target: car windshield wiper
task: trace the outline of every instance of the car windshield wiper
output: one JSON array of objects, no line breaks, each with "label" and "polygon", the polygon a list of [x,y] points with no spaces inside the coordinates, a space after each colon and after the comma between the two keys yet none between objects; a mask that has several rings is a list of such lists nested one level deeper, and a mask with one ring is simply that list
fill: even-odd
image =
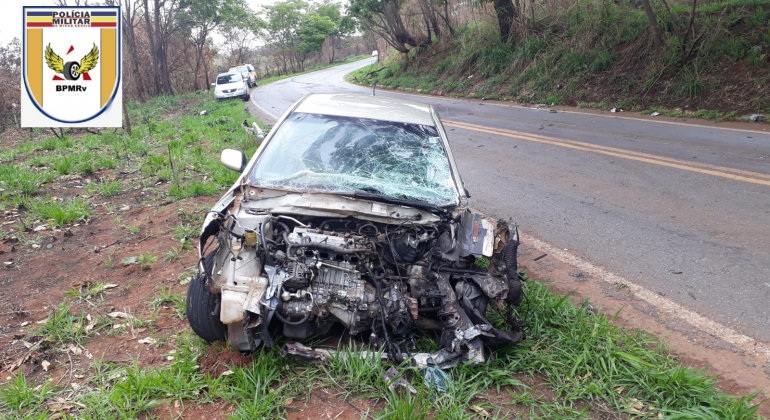
[{"label": "car windshield wiper", "polygon": [[356,198],[368,199],[387,203],[407,206],[429,211],[429,212],[443,214],[447,212],[445,208],[429,203],[417,200],[394,197],[384,194],[375,188],[367,187],[364,189],[358,189],[353,191],[353,193],[341,194],[342,195],[350,196]]}]

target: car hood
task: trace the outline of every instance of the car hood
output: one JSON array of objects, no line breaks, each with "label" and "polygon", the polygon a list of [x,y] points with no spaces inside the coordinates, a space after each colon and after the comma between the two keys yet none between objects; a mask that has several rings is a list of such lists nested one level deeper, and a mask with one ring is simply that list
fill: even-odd
[{"label": "car hood", "polygon": [[[428,211],[405,205],[384,202],[379,200],[367,199],[336,194],[296,192],[262,188],[244,185],[242,194],[236,189],[229,192],[213,207],[212,212],[219,212],[230,205],[237,198],[241,199],[241,209],[249,209],[253,211],[265,210],[275,214],[287,214],[317,217],[355,217],[360,219],[378,222],[399,224],[405,222],[412,224],[431,224],[441,220],[441,216]],[[446,215],[450,214],[454,208],[446,208]]]}]

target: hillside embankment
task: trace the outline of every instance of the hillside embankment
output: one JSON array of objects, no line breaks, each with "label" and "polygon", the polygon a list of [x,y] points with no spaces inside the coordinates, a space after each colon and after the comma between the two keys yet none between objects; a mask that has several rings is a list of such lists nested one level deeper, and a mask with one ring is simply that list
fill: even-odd
[{"label": "hillside embankment", "polygon": [[408,54],[390,53],[379,64],[359,70],[349,76],[354,82],[430,94],[515,101],[520,103],[565,105],[607,109],[616,108],[632,111],[658,112],[672,116],[695,117],[717,120],[739,119],[755,113],[770,114],[770,0],[736,0],[698,5],[692,18],[692,4],[673,4],[656,12],[664,43],[661,58],[657,60],[648,20],[641,8],[625,1],[584,0],[558,13],[536,19],[509,42],[501,42],[494,22],[475,22],[458,28],[456,37],[411,50]]}]

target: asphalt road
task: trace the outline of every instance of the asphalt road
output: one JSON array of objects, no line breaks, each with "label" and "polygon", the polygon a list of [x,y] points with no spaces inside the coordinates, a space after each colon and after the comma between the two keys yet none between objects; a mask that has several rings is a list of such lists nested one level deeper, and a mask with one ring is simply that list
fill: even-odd
[{"label": "asphalt road", "polygon": [[[640,120],[611,114],[607,116],[492,104],[488,102],[436,97],[420,97],[379,90],[376,95],[401,96],[432,104],[442,117],[463,179],[472,196],[470,205],[488,214],[517,221],[523,231],[558,248],[566,249],[594,264],[603,267],[703,315],[761,341],[770,342],[770,135],[761,131],[767,124],[748,126],[749,131]],[[274,121],[305,93],[372,92],[344,82],[344,74],[369,63],[363,61],[279,81],[256,89],[251,98]]]}]

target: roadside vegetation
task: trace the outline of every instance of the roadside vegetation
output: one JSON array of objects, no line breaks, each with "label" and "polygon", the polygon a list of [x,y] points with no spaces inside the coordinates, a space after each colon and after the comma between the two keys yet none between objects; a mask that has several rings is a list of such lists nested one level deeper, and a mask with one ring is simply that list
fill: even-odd
[{"label": "roadside vegetation", "polygon": [[653,25],[641,1],[574,0],[543,9],[519,10],[508,38],[501,36],[499,23],[486,14],[484,8],[469,11],[473,18],[456,21],[452,36],[437,37],[418,30],[413,36],[421,41],[400,53],[391,52],[382,65],[359,70],[350,77],[352,81],[411,91],[476,98],[509,100],[527,104],[570,105],[605,109],[616,108],[650,113],[654,111],[678,117],[696,117],[716,120],[737,119],[747,114],[770,111],[770,5],[766,0],[732,0],[712,2],[698,0],[653,2]]},{"label": "roadside vegetation", "polygon": [[[613,314],[598,313],[587,303],[577,303],[549,291],[547,282],[532,280],[525,283],[527,298],[518,313],[528,324],[525,341],[494,350],[486,365],[451,369],[446,393],[425,385],[420,371],[400,365],[398,374],[416,389],[415,395],[398,388],[390,390],[382,375],[388,366],[375,355],[362,359],[354,354],[362,345],[334,340],[320,344],[344,350],[327,365],[314,365],[280,357],[277,347],[244,356],[221,343],[207,346],[188,329],[185,318],[185,289],[198,258],[191,244],[208,209],[238,176],[217,162],[223,148],[242,149],[251,157],[260,141],[241,126],[244,119],[251,122],[241,101],[214,102],[206,93],[158,97],[143,104],[129,103],[133,131],[66,132],[58,139],[38,130],[5,133],[0,159],[0,212],[6,217],[0,228],[1,255],[12,264],[3,265],[4,302],[0,317],[9,338],[0,349],[0,417],[26,419],[61,418],[103,419],[122,418],[173,418],[198,413],[202,418],[277,418],[307,408],[308,397],[325,399],[308,405],[317,413],[328,411],[331,418],[345,410],[363,418],[395,419],[414,418],[474,418],[587,419],[598,418],[759,419],[756,395],[727,396],[716,389],[717,380],[702,371],[680,365],[661,342],[641,332],[624,330],[612,324]],[[416,337],[420,350],[436,349],[431,336]]]}]

